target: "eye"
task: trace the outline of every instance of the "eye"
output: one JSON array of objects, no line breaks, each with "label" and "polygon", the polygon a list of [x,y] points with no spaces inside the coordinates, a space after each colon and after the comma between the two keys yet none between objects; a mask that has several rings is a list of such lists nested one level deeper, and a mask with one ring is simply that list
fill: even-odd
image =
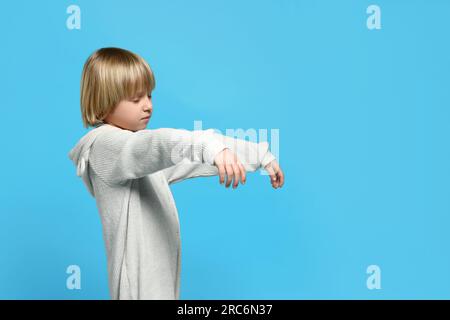
[{"label": "eye", "polygon": [[147,95],[151,100],[152,96],[151,94],[150,94]]}]

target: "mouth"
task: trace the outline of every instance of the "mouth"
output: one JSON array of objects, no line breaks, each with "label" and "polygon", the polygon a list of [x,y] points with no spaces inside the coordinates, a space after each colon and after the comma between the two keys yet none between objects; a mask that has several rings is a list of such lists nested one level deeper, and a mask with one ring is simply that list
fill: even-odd
[{"label": "mouth", "polygon": [[143,118],[141,119],[143,120],[149,120],[150,116],[148,116]]}]

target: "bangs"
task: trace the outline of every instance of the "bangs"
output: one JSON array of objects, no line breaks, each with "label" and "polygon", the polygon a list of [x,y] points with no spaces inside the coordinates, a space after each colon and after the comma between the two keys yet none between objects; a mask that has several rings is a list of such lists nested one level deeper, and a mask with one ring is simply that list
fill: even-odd
[{"label": "bangs", "polygon": [[134,63],[127,67],[127,71],[122,73],[123,79],[118,82],[122,84],[122,89],[120,93],[120,99],[130,99],[144,95],[150,93],[154,90],[155,86],[155,82],[153,74],[150,69],[145,62],[138,61],[140,62]]},{"label": "bangs", "polygon": [[136,55],[124,54],[111,56],[100,71],[103,85],[100,86],[100,90],[106,99],[108,107],[112,107],[116,105],[122,100],[130,100],[145,93],[149,93],[153,91],[155,87],[155,79],[152,70],[145,60]]}]

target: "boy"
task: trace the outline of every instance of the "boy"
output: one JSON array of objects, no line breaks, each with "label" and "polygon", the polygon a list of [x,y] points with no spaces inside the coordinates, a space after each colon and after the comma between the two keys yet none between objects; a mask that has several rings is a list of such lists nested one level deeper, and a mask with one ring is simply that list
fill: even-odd
[{"label": "boy", "polygon": [[[93,53],[87,60],[83,68],[81,83],[81,110],[84,127],[94,126],[70,151],[69,156],[77,168],[77,175],[81,177],[91,195],[95,197],[102,223],[104,243],[106,247],[109,287],[111,299],[179,299],[181,252],[178,214],[169,184],[193,177],[219,175],[221,185],[227,176],[226,188],[233,182],[233,189],[246,182],[246,170],[255,171],[261,167],[269,171],[273,188],[281,187],[284,183],[284,176],[275,158],[268,149],[268,143],[254,143],[217,134],[213,129],[192,131],[168,128],[149,130],[145,129],[153,110],[151,94],[155,86],[153,73],[146,61],[132,52],[118,48],[102,48]],[[256,161],[248,161],[248,155],[256,155]]]}]

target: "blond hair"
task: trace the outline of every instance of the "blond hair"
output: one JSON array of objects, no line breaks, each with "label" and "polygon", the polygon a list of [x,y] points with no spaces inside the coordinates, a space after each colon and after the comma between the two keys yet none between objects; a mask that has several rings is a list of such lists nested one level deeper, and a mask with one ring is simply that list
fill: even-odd
[{"label": "blond hair", "polygon": [[95,126],[103,122],[104,118],[113,110],[121,100],[134,98],[137,94],[150,93],[155,87],[155,79],[152,70],[146,61],[138,55],[125,49],[109,47],[111,48],[102,48],[91,54],[85,63],[82,71],[80,99],[82,119],[84,127]]}]

